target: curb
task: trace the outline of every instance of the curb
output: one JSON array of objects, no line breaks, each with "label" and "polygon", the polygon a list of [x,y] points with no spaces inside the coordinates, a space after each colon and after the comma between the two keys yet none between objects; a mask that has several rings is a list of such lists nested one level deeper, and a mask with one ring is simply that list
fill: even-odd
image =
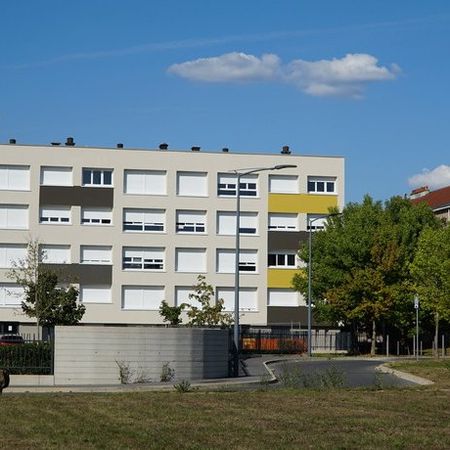
[{"label": "curb", "polygon": [[386,366],[386,364],[382,364],[375,369],[380,372],[393,375],[399,378],[416,384],[425,386],[427,385],[431,385],[435,384],[433,381],[414,375],[394,369]]}]

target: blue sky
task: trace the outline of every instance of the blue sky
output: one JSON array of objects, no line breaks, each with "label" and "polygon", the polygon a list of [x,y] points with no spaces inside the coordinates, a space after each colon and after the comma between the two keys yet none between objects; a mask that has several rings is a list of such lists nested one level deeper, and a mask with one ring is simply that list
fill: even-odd
[{"label": "blue sky", "polygon": [[314,2],[301,0],[155,1],[133,0],[123,1],[79,0],[73,3],[54,0],[3,2],[0,35],[0,142],[14,136],[20,143],[43,144],[73,136],[79,145],[114,146],[118,142],[135,147],[153,148],[165,141],[171,148],[182,149],[198,145],[207,151],[229,147],[231,151],[278,152],[285,144],[298,154],[341,155],[346,158],[346,201],[360,201],[366,192],[379,199],[406,193],[413,187],[427,183],[433,188],[450,184],[450,2],[446,0],[367,0],[318,0]]}]

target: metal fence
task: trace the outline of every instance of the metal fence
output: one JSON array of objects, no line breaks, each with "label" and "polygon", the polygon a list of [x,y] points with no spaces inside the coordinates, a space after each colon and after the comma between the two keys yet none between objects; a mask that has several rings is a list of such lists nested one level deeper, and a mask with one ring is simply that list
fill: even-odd
[{"label": "metal fence", "polygon": [[[301,354],[307,352],[308,342],[308,334],[306,330],[298,330],[294,329],[270,330],[246,330],[241,332],[241,347],[243,353],[248,353]],[[311,343],[312,351],[318,353],[325,353],[346,352],[350,350],[352,343],[351,334],[348,332],[342,332],[335,330],[313,330]]]},{"label": "metal fence", "polygon": [[[430,356],[437,351],[439,356],[446,356],[449,354],[450,342],[450,332],[439,333],[437,345],[437,350],[434,340],[434,336],[430,333],[420,333],[418,341],[416,336],[405,337],[400,338],[393,333],[389,334],[377,335],[375,344],[376,350],[376,354],[390,356],[413,356],[418,354],[420,356]],[[365,333],[356,334],[356,343],[355,348],[360,354],[370,353],[372,341],[370,336]]]},{"label": "metal fence", "polygon": [[52,340],[45,341],[39,340],[25,340],[23,344],[7,345],[0,345],[0,367],[9,369],[11,374],[44,375],[52,375],[54,372],[54,344]]}]

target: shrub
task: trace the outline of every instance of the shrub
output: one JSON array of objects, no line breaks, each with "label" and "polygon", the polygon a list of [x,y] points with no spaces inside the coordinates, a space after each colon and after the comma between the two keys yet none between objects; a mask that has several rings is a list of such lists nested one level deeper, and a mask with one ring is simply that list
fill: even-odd
[{"label": "shrub", "polygon": [[4,346],[0,347],[0,367],[8,368],[12,374],[25,374],[44,375],[52,373],[52,359],[53,349],[50,342],[37,342],[20,345]]}]

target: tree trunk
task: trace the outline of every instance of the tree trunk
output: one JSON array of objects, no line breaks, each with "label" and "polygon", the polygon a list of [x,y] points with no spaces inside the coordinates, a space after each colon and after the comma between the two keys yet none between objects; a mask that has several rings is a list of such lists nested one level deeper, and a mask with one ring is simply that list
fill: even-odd
[{"label": "tree trunk", "polygon": [[375,356],[376,352],[376,324],[374,319],[372,322],[372,332],[371,351],[371,356]]},{"label": "tree trunk", "polygon": [[435,314],[435,327],[434,346],[434,356],[438,358],[439,358],[439,347],[438,343],[439,333],[439,314],[437,311]]}]

